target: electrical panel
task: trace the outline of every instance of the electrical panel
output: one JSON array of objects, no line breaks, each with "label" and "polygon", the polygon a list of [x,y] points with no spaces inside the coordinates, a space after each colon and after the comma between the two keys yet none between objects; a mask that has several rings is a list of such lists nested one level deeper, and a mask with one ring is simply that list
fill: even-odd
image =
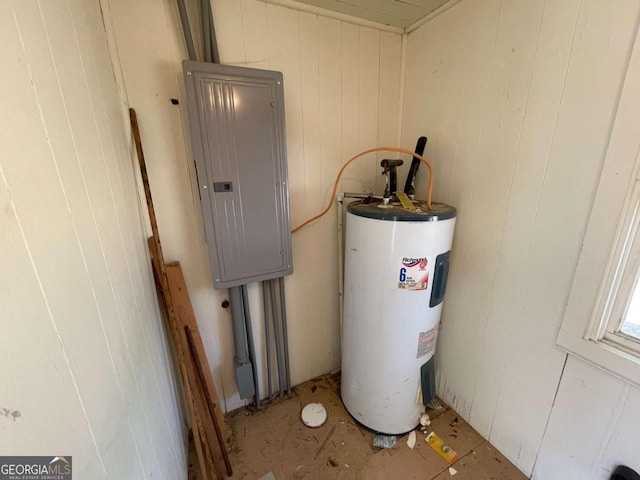
[{"label": "electrical panel", "polygon": [[197,173],[204,227],[215,288],[226,288],[292,274],[292,259],[286,155],[283,77],[279,72],[191,61],[184,61],[183,68],[188,102],[187,106]]}]

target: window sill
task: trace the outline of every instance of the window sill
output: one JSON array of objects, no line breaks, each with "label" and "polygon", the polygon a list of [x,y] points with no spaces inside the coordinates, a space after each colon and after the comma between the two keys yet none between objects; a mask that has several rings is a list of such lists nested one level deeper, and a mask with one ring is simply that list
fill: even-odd
[{"label": "window sill", "polygon": [[603,369],[618,377],[623,379],[640,387],[640,358],[623,350],[617,346],[605,341],[597,342],[576,336],[565,330],[560,330],[557,339],[558,346],[569,353],[582,359],[595,366]]}]

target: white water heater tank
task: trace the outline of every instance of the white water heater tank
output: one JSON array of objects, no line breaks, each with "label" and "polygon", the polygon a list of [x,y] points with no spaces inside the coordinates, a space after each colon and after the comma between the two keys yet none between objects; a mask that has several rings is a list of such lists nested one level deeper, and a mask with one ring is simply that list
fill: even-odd
[{"label": "white water heater tank", "polygon": [[367,203],[357,200],[347,207],[345,254],[345,288],[342,345],[342,373],[341,394],[344,405],[357,422],[376,432],[391,435],[403,434],[415,428],[426,405],[435,393],[434,356],[438,328],[448,273],[450,252],[455,223],[456,209],[447,205],[434,203],[429,211],[424,202],[414,202],[414,209],[405,209],[399,204]]}]

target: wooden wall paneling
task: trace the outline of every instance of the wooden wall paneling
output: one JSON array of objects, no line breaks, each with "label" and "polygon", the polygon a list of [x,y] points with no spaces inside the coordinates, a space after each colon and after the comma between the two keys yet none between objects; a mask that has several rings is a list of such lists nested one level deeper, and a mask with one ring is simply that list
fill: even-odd
[{"label": "wooden wall paneling", "polygon": [[[368,132],[367,147],[377,144],[379,129],[397,131],[397,113],[387,114],[388,124],[378,126],[381,108],[391,108],[390,102],[378,106],[382,88],[392,99],[396,73],[400,67],[400,34],[385,33],[391,47],[384,55],[386,64],[393,65],[393,50],[398,48],[397,65],[384,86],[373,88],[368,80],[383,78],[380,62],[385,46],[377,30],[368,28],[361,51],[360,29],[357,25],[254,0],[213,0],[222,62],[283,71],[284,79],[292,224],[297,224],[319,210],[329,200],[328,194],[336,172],[344,159],[360,150],[359,131]],[[176,28],[177,16],[174,3],[166,2],[162,10],[152,2],[129,3],[118,0],[108,0],[128,99],[144,121],[142,136],[151,138],[170,136],[177,147],[149,151],[151,184],[163,193],[156,203],[167,259],[181,261],[212,366],[227,411],[244,405],[236,393],[228,316],[217,308],[226,291],[213,291],[210,285],[206,252],[199,258],[192,253],[203,246],[198,200],[193,187],[190,192],[185,182],[189,176],[188,146],[184,155],[176,145],[184,144],[184,127],[178,116],[185,111],[173,108],[171,122],[166,121],[166,97],[174,97],[183,100],[179,64],[184,55],[183,41]],[[339,366],[339,342],[337,288],[337,265],[321,258],[336,258],[335,217],[332,211],[327,217],[294,236],[294,276],[287,280],[290,332],[292,348],[293,380],[298,382]],[[254,325],[258,334],[262,331],[261,298],[256,285],[249,285]],[[363,183],[356,172],[345,175],[344,190],[361,191]],[[142,10],[153,25],[142,34],[135,30],[132,21]],[[366,175],[372,181],[378,173],[373,159],[363,159],[359,168],[367,169]],[[154,112],[148,122],[146,112]],[[361,87],[367,91],[361,99]],[[360,63],[365,72],[361,78]],[[360,113],[361,104],[367,113]]]},{"label": "wooden wall paneling", "polygon": [[[127,207],[138,203],[124,131],[121,124],[117,102],[110,105],[103,99],[119,97],[113,80],[113,67],[105,53],[107,49],[106,38],[94,38],[90,33],[103,23],[96,6],[84,0],[76,0],[71,9],[76,21],[76,31],[87,82],[92,92],[101,92],[102,95],[92,95],[93,113],[102,151],[102,174],[94,178],[94,186],[89,187],[89,191],[99,190],[99,185],[109,187],[100,203],[113,206],[112,225],[105,224],[100,230],[102,241],[107,247],[103,248],[109,271],[109,285],[116,299],[120,300],[118,324],[126,351],[121,358],[127,362],[128,373],[136,380],[129,387],[135,388],[138,400],[132,404],[134,409],[147,415],[146,410],[152,410],[152,418],[164,418],[163,422],[148,427],[150,438],[162,443],[163,456],[169,456],[167,449],[179,444],[184,424],[174,380],[173,368],[165,330],[162,324],[153,293],[153,287],[144,243],[139,240],[145,237],[139,209]],[[145,338],[145,355],[140,356],[134,365],[131,338]],[[108,165],[108,159],[117,159],[113,168]],[[154,359],[163,359],[161,364],[157,365]],[[180,453],[173,451],[174,458]]]},{"label": "wooden wall paneling", "polygon": [[[220,58],[220,62],[224,64],[237,65],[244,65],[246,61],[246,54],[245,43],[242,37],[244,26],[243,24],[245,11],[243,7],[243,3],[237,0],[217,0],[211,3],[212,13],[214,20]],[[233,38],[243,41],[221,42],[220,38]]]},{"label": "wooden wall paneling", "polygon": [[[39,185],[37,189],[22,189],[14,196],[17,210],[24,212],[24,227],[26,238],[37,239],[44,232],[58,230],[58,243],[31,241],[31,252],[43,284],[43,288],[63,340],[68,347],[69,361],[108,473],[118,475],[123,464],[110,458],[112,454],[122,458],[137,447],[126,414],[109,422],[101,421],[104,411],[104,399],[117,395],[110,400],[117,411],[127,412],[105,329],[105,315],[113,314],[113,305],[101,304],[97,294],[102,280],[107,278],[83,171],[79,161],[97,161],[91,137],[77,140],[76,136],[86,135],[82,125],[89,124],[90,113],[76,110],[75,99],[88,94],[81,76],[76,74],[81,68],[70,23],[70,11],[60,8],[53,14],[31,2],[21,2],[16,12],[26,57],[30,60],[30,74],[38,107],[47,137],[36,143],[44,153],[39,159],[33,158],[29,170],[16,162],[9,163],[5,171],[9,185]],[[51,261],[51,245],[55,245],[56,262]],[[77,318],[84,318],[85,328],[78,328]],[[66,288],[57,288],[60,277],[65,280]],[[120,439],[112,450],[106,447],[116,438]],[[25,131],[22,135],[28,138],[31,132]],[[39,170],[36,179],[32,169]],[[47,176],[50,181],[44,181],[41,176]],[[73,89],[77,98],[70,96]],[[45,214],[48,220],[40,221]],[[148,454],[155,454],[152,447]],[[109,294],[108,287],[103,294]]]},{"label": "wooden wall paneling", "polygon": [[[354,155],[358,153],[359,116],[358,112],[360,79],[359,66],[361,60],[359,56],[360,34],[360,27],[342,21],[341,26],[341,81],[342,139],[341,164]],[[341,187],[345,191],[363,192],[367,190],[366,181],[358,174],[363,172],[362,162],[366,162],[366,158],[350,166],[344,173]],[[367,172],[372,172],[372,170],[363,170]]]},{"label": "wooden wall paneling", "polygon": [[[78,402],[66,401],[63,409],[84,416],[90,437],[87,446],[93,444],[99,456],[92,465],[78,466],[80,471],[91,476],[110,475],[121,478],[146,475],[180,475],[186,471],[185,461],[177,457],[181,449],[177,421],[170,428],[162,408],[145,410],[139,405],[142,397],[160,406],[164,397],[170,404],[171,388],[159,390],[153,371],[141,373],[150,383],[142,395],[137,387],[137,379],[128,362],[129,355],[143,355],[153,340],[144,339],[131,351],[124,338],[122,323],[136,323],[136,312],[114,288],[113,280],[126,269],[126,260],[113,253],[123,248],[118,232],[119,212],[114,203],[108,173],[121,159],[108,150],[112,143],[123,143],[124,137],[112,137],[97,104],[117,105],[114,86],[105,90],[104,85],[113,79],[112,74],[98,83],[88,58],[109,59],[101,29],[87,37],[86,17],[95,18],[99,6],[79,2],[57,9],[33,2],[15,2],[3,17],[12,22],[2,30],[8,36],[2,44],[19,63],[18,68],[6,70],[5,82],[17,81],[20,88],[11,88],[22,115],[12,115],[3,132],[12,135],[12,144],[21,146],[19,153],[3,146],[3,183],[13,199],[12,208],[22,224],[22,234],[39,287],[32,295],[44,297],[53,328],[39,343],[44,352],[48,343],[61,354],[65,364],[51,379],[59,379],[67,371],[72,384],[69,391],[77,395]],[[65,415],[56,415],[46,428],[39,427],[37,436],[45,451],[54,440],[59,445],[59,432]],[[160,439],[151,439],[149,425],[159,426]],[[155,360],[167,366],[159,348]],[[16,390],[26,388],[22,382],[14,382]],[[60,394],[51,396],[53,410]],[[85,51],[101,41],[101,49]],[[159,459],[155,449],[163,449],[165,456]],[[110,412],[111,418],[105,423],[105,412]],[[22,436],[28,431],[28,425],[23,425]],[[128,293],[137,288],[129,283]],[[87,457],[88,452],[79,452],[78,456]]]},{"label": "wooden wall paneling", "polygon": [[[299,12],[300,75],[302,96],[302,112],[304,171],[304,219],[308,218],[316,214],[327,202],[324,184],[318,181],[322,176],[322,167],[320,154],[321,142],[320,119],[319,45],[318,16],[309,13]],[[300,282],[305,284],[301,291],[320,291],[320,295],[310,298],[305,302],[304,311],[298,308],[296,318],[300,320],[305,319],[305,333],[316,340],[307,348],[300,342],[295,346],[292,341],[289,349],[297,349],[296,356],[304,356],[303,348],[308,350],[309,366],[309,373],[323,370],[325,353],[330,348],[325,330],[326,315],[323,306],[318,304],[327,300],[328,277],[327,270],[322,267],[327,260],[318,255],[322,248],[328,218],[323,220],[294,235],[300,236],[301,270],[295,280],[287,282],[286,289],[294,294]]]},{"label": "wooden wall paneling", "polygon": [[[149,444],[153,450],[146,457],[158,463],[158,457],[171,458],[178,464],[176,445],[181,441],[175,431],[169,428],[166,421],[148,424],[146,418],[163,418],[166,414],[148,346],[158,345],[161,340],[157,334],[147,333],[145,329],[137,329],[130,334],[143,336],[145,348],[135,368],[129,356],[131,338],[123,330],[122,313],[118,304],[113,305],[115,296],[125,297],[127,293],[135,291],[127,275],[126,254],[123,247],[118,222],[111,180],[114,170],[106,165],[106,159],[115,157],[107,128],[99,126],[106,124],[106,119],[98,115],[101,96],[92,94],[99,89],[91,60],[94,52],[89,51],[90,44],[84,30],[77,27],[73,30],[62,29],[60,44],[75,45],[80,50],[79,62],[67,64],[65,73],[59,66],[58,71],[64,79],[61,86],[66,98],[67,111],[72,124],[76,125],[73,137],[95,227],[95,232],[82,244],[86,244],[85,253],[93,253],[94,257],[86,259],[90,274],[95,281],[94,288],[98,304],[102,312],[104,330],[108,340],[112,360],[118,371],[119,384],[129,386],[132,392],[123,392],[123,397],[128,405],[137,405],[131,419],[137,423],[137,437],[142,445]],[[133,298],[133,311],[124,310],[124,315],[131,315],[133,325],[139,321],[141,315],[137,299]],[[79,24],[83,23],[81,4],[69,9],[69,13],[76,15]],[[89,232],[92,225],[88,224],[79,230]],[[144,404],[138,406],[142,401],[139,392],[145,392]],[[117,293],[113,284],[122,285]],[[127,378],[135,378],[135,383],[126,382]],[[55,9],[56,13],[65,10]],[[138,383],[143,382],[142,389]]]},{"label": "wooden wall paneling", "polygon": [[[442,75],[441,61],[444,47],[445,30],[449,22],[449,16],[441,16],[434,19],[431,29],[420,29],[410,34],[407,46],[404,96],[402,130],[403,146],[410,149],[414,149],[418,137],[425,134],[429,139],[423,155],[433,164],[436,181],[434,188],[439,188],[437,178],[439,167],[438,158],[433,156],[434,148],[432,143],[435,139],[433,133],[436,129],[440,103],[438,93],[441,89]],[[428,177],[426,170],[421,168],[416,179],[416,186],[417,198],[426,199],[426,189]],[[407,162],[400,168],[399,177],[405,179],[411,162]]]},{"label": "wooden wall paneling", "polygon": [[596,461],[592,463],[592,471],[595,478],[609,477],[617,465],[626,465],[640,472],[640,463],[637,453],[637,446],[640,441],[640,433],[636,427],[640,421],[640,388],[627,384],[623,397],[619,402],[620,413],[614,426],[609,425],[610,429],[608,438],[601,441],[601,452],[597,457]]},{"label": "wooden wall paneling", "polygon": [[[437,161],[437,169],[435,173],[434,200],[450,204],[452,185],[456,169],[458,138],[466,133],[459,131],[466,90],[468,83],[474,80],[467,77],[467,68],[473,47],[471,41],[473,30],[468,26],[474,24],[476,6],[475,2],[462,2],[451,10],[443,20],[446,30],[460,32],[448,41],[442,42],[439,47],[442,51],[440,65],[435,67],[441,71],[442,80],[439,87],[439,105],[434,127],[431,131],[421,133],[430,137],[431,146],[430,155]],[[422,134],[417,131],[413,134],[416,138]],[[427,177],[425,170],[423,177]],[[423,196],[424,192],[418,192]]]},{"label": "wooden wall paneling", "polygon": [[476,154],[477,166],[470,209],[466,244],[460,272],[461,296],[455,318],[455,338],[451,348],[455,352],[465,351],[465,356],[451,357],[450,385],[457,392],[455,409],[465,418],[469,419],[478,365],[485,333],[487,317],[494,283],[496,268],[514,167],[514,163],[528,92],[529,83],[543,6],[539,3],[509,3],[502,3],[492,56],[492,64],[483,116],[479,145]]},{"label": "wooden wall paneling", "polygon": [[[453,347],[454,336],[457,330],[456,321],[459,304],[463,299],[461,267],[464,256],[468,232],[473,190],[477,167],[477,155],[487,93],[491,63],[500,7],[500,1],[480,2],[475,7],[474,20],[470,42],[473,46],[473,53],[469,55],[465,87],[463,94],[464,103],[460,118],[460,125],[457,140],[457,154],[450,201],[458,210],[454,240],[452,248],[451,271],[446,299],[444,303],[437,353],[438,371],[438,389],[444,400],[453,405],[457,392],[448,385],[450,378],[450,370],[459,355]],[[415,84],[420,73],[408,70],[405,99],[414,94],[409,88],[409,74]],[[416,121],[418,117],[414,115],[408,116],[409,111],[404,115],[403,126]],[[417,181],[417,189],[422,192],[425,187],[424,176]],[[410,48],[419,49],[419,45],[411,46],[413,33],[409,37]]]},{"label": "wooden wall paneling", "polygon": [[[604,478],[603,472],[595,472],[594,467],[597,463],[601,451],[610,441],[610,431],[617,425],[622,403],[627,398],[628,387],[624,382],[574,357],[569,356],[562,379],[536,463],[532,478],[541,479],[579,478],[586,480],[593,480]],[[574,441],[566,441],[569,434]]]},{"label": "wooden wall paneling", "polygon": [[[400,81],[401,71],[398,60],[401,56],[402,50],[402,38],[398,35],[387,32],[380,32],[379,43],[379,70],[377,126],[377,142],[375,146],[397,146],[412,149],[416,145],[401,145],[399,136],[398,121],[401,100],[400,95]],[[384,178],[380,175],[381,169],[376,162],[375,191],[380,192],[384,190]],[[378,160],[385,158],[394,158],[397,156],[391,152],[385,153],[380,152],[377,156]],[[402,191],[406,176],[398,173],[398,187]],[[405,162],[410,161],[405,158]]]},{"label": "wooden wall paneling", "polygon": [[[0,356],[3,366],[3,407],[11,412],[0,420],[3,430],[0,445],[5,455],[35,454],[51,449],[53,444],[75,456],[74,469],[96,479],[105,475],[105,467],[89,422],[86,416],[64,346],[61,342],[56,323],[42,290],[42,284],[35,269],[20,223],[3,170],[4,162],[0,162],[0,207],[4,213],[2,234],[0,238],[0,264],[3,274],[0,278],[0,318],[12,320],[6,324],[0,337]],[[32,121],[33,110],[25,108],[25,97],[17,95],[4,105],[19,108],[22,114],[5,117],[0,134],[4,155],[18,154],[23,155],[25,151],[19,141],[9,148],[6,136],[18,133],[9,126],[9,122],[18,128],[25,127],[23,120]],[[0,37],[5,45],[12,45],[5,40],[13,33],[12,17],[4,12],[0,19]],[[0,57],[4,61],[6,78],[13,78],[14,66],[19,57],[12,52],[11,60],[0,52]],[[48,398],[51,406],[59,407],[53,420],[49,409],[42,409],[42,391],[46,388],[52,392]],[[60,430],[74,424],[74,435],[60,436]],[[26,369],[29,375],[29,382],[24,381]],[[38,435],[25,435],[25,432],[38,432]]]},{"label": "wooden wall paneling", "polygon": [[532,219],[536,217],[538,201],[546,170],[563,92],[580,1],[551,2],[545,6],[525,113],[515,160],[516,164],[512,182],[495,280],[487,322],[487,327],[477,377],[470,420],[476,429],[485,436],[489,436],[502,380],[518,302],[520,297],[533,227]]},{"label": "wooden wall paneling", "polygon": [[[320,184],[321,204],[309,204],[309,210],[313,215],[331,200],[329,196],[338,171],[345,160],[342,151],[342,114],[341,21],[318,16],[318,84],[322,87],[318,91],[320,136],[320,176],[316,179]],[[332,260],[324,263],[323,297],[326,305],[321,323],[324,336],[327,340],[320,355],[318,366],[326,372],[337,368],[340,364],[340,337],[338,289],[338,247],[336,230],[337,220],[336,210],[332,209],[320,222],[322,226],[322,242],[321,249],[318,253],[319,258]]]},{"label": "wooden wall paneling", "polygon": [[[4,106],[11,115],[3,115],[0,121],[0,143],[3,153],[0,163],[0,208],[3,213],[3,227],[0,236],[0,263],[3,274],[0,278],[0,318],[11,320],[6,325],[0,339],[0,357],[3,363],[4,407],[11,409],[11,415],[2,419],[3,434],[0,438],[0,444],[5,454],[23,455],[27,452],[47,451],[55,438],[57,448],[63,448],[77,457],[76,469],[90,476],[105,476],[105,468],[89,420],[86,415],[64,344],[57,329],[56,320],[49,306],[30,251],[30,242],[42,242],[42,235],[27,239],[13,194],[13,188],[23,189],[15,185],[11,187],[6,171],[10,165],[24,164],[25,155],[35,155],[50,161],[50,154],[45,146],[46,133],[41,122],[39,112],[13,11],[7,2],[0,7],[0,39],[4,47],[0,51],[0,58],[4,64],[3,85],[13,93],[5,99]],[[51,388],[50,403],[61,407],[52,421],[51,412],[41,408],[42,388]],[[61,425],[76,425],[76,435],[59,437]],[[29,369],[29,382],[24,382],[25,368]],[[57,235],[47,235],[48,240],[55,240]],[[25,431],[39,434],[25,435]],[[33,178],[43,178],[36,173]],[[23,215],[29,214],[22,208]]]},{"label": "wooden wall paneling", "polygon": [[263,2],[256,0],[242,0],[242,12],[245,55],[246,66],[254,68],[269,69],[270,62],[268,34],[267,9],[267,5]]},{"label": "wooden wall paneling", "polygon": [[[559,116],[532,236],[522,293],[518,307],[502,386],[490,439],[504,454],[526,473],[530,473],[539,447],[560,377],[565,355],[554,345],[567,298],[610,133],[613,119],[637,24],[639,4],[633,1],[617,2],[615,10],[593,0],[582,4]],[[525,418],[520,417],[522,410],[528,412]],[[593,64],[601,67],[594,70]]]},{"label": "wooden wall paneling", "polygon": [[[380,57],[380,31],[360,26],[359,31],[359,40],[357,48],[358,56],[357,70],[358,74],[357,120],[357,141],[353,143],[358,152],[377,146],[378,118],[379,77],[380,73],[379,67]],[[370,192],[374,190],[377,178],[381,172],[379,162],[382,158],[394,156],[380,153],[375,155],[370,155],[354,163],[351,171],[351,175],[357,175],[365,182],[366,190]]]},{"label": "wooden wall paneling", "polygon": [[[153,378],[160,405],[161,414],[168,434],[158,430],[152,431],[151,435],[155,442],[173,442],[176,458],[180,460],[184,458],[186,427],[182,395],[175,383],[175,371],[167,333],[164,327],[155,291],[152,273],[145,241],[147,235],[136,185],[137,163],[130,154],[128,116],[121,100],[122,80],[120,66],[106,55],[110,48],[105,30],[106,14],[94,1],[81,0],[84,25],[79,30],[79,35],[84,34],[84,39],[79,39],[80,45],[92,47],[83,52],[85,67],[89,73],[93,72],[93,79],[102,95],[95,95],[97,121],[102,127],[98,129],[105,149],[105,159],[115,159],[115,168],[106,168],[111,187],[112,200],[117,212],[118,228],[121,238],[121,252],[127,270],[120,279],[112,274],[112,282],[119,290],[117,295],[126,306],[130,316],[136,315],[138,322],[121,322],[125,338],[144,338],[146,342],[146,355],[136,356],[130,355],[129,361],[131,368],[144,378],[148,388],[139,381],[137,386],[150,409],[157,412],[157,402],[151,398],[152,385],[148,381]],[[176,475],[183,475],[184,463],[179,460]],[[99,36],[90,35],[91,32],[105,32]],[[128,342],[130,349],[137,344]],[[128,283],[131,289],[121,288]],[[156,423],[159,430],[161,421]],[[122,121],[124,113],[126,122]]]},{"label": "wooden wall paneling", "polygon": [[[197,318],[201,319],[199,324],[218,390],[225,402],[234,402],[235,406],[243,405],[235,395],[235,382],[232,369],[219,370],[213,367],[221,362],[232,365],[231,331],[227,315],[219,306],[225,295],[223,291],[213,290],[201,231],[199,205],[194,189],[195,181],[187,151],[183,110],[186,103],[181,85],[181,62],[185,57],[184,39],[176,31],[177,14],[175,2],[125,2],[118,0],[108,0],[117,54],[113,61],[121,66],[128,100],[137,110],[141,125],[141,136],[149,139],[145,144],[150,180],[154,191],[163,192],[155,197],[159,227],[162,234],[166,259],[180,261],[186,276]],[[146,18],[148,28],[139,30],[138,18]],[[171,105],[170,98],[179,98],[182,107]]]}]

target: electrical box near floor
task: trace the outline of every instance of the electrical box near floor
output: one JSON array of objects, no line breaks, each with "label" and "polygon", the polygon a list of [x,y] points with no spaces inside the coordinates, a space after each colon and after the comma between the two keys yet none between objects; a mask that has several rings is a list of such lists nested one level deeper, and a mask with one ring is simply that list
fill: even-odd
[{"label": "electrical box near floor", "polygon": [[187,94],[189,119],[205,231],[215,288],[226,288],[281,277],[292,273],[292,260],[286,156],[283,78],[279,72],[191,61],[183,61],[183,70]]}]

